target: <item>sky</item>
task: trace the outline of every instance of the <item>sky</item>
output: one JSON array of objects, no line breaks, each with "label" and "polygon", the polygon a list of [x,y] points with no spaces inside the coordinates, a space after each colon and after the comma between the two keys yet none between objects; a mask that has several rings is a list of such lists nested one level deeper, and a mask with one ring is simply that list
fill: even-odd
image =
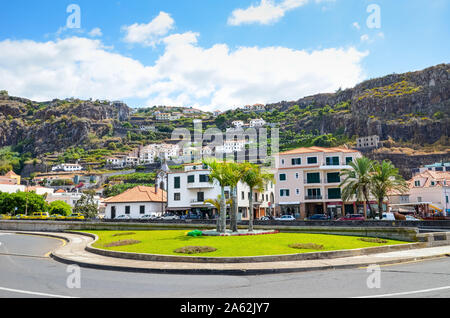
[{"label": "sky", "polygon": [[250,104],[297,100],[306,96],[352,87],[364,80],[390,74],[420,70],[437,64],[450,63],[450,1],[446,0],[159,0],[42,0],[38,1],[20,0],[11,1],[1,0],[2,4],[0,15],[0,88],[8,91],[10,95],[24,97],[37,101],[68,98],[122,100],[132,107],[148,107],[159,105],[194,107],[209,111],[230,109]]}]

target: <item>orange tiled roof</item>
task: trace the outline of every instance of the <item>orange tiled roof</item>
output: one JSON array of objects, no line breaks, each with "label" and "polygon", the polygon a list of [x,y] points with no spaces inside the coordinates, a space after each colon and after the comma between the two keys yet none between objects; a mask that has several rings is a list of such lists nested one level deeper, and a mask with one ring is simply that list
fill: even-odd
[{"label": "orange tiled roof", "polygon": [[128,190],[114,197],[109,198],[104,200],[105,203],[122,203],[143,202],[167,202],[167,195],[166,191],[160,189],[155,193],[155,187],[138,186]]},{"label": "orange tiled roof", "polygon": [[7,177],[18,177],[18,175],[13,172],[15,171],[10,170],[12,171],[10,171],[4,175]]},{"label": "orange tiled roof", "polygon": [[[446,185],[450,187],[450,172],[446,171],[431,171],[427,170],[415,176],[410,180],[408,182],[410,188],[412,188],[416,187],[414,181],[418,180],[419,179],[426,179],[424,184],[421,184],[420,188],[421,187],[425,188],[432,187],[440,187],[444,186],[444,180],[446,184]],[[434,181],[435,185],[432,186],[430,182]]]},{"label": "orange tiled roof", "polygon": [[319,147],[304,147],[296,149],[287,151],[280,153],[280,155],[286,155],[301,154],[314,153],[318,152],[329,153],[335,153],[339,152],[348,153],[356,153],[360,151],[352,149],[351,149],[343,147],[333,147],[329,148]]}]

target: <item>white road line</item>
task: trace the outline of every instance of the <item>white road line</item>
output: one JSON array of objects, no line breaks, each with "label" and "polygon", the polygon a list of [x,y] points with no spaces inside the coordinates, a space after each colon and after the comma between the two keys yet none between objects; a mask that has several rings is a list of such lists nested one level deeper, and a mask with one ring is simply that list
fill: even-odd
[{"label": "white road line", "polygon": [[357,298],[375,298],[390,297],[408,295],[415,294],[432,292],[442,290],[450,289],[450,286],[446,286],[444,287],[436,288],[420,290],[415,291],[403,292],[398,293],[386,294],[370,296],[366,296],[354,297]]},{"label": "white road line", "polygon": [[26,294],[40,296],[58,298],[75,298],[75,297],[59,295],[50,294],[37,292],[28,291],[22,290],[12,289],[8,288],[0,287],[0,290],[16,293]]}]

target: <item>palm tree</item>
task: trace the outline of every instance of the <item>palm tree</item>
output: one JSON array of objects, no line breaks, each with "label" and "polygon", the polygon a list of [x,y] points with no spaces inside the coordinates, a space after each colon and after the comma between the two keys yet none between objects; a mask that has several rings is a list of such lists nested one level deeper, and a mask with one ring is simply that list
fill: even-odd
[{"label": "palm tree", "polygon": [[374,168],[374,172],[372,176],[371,193],[377,198],[379,215],[380,221],[382,218],[383,206],[383,202],[389,192],[393,191],[403,193],[407,192],[408,188],[406,181],[399,175],[399,171],[389,160],[385,160],[380,164],[375,162]]},{"label": "palm tree", "polygon": [[[204,202],[204,204],[210,203],[212,205],[218,210],[216,211],[220,211],[221,204],[222,198],[221,200],[222,196],[220,195],[216,198],[218,199],[206,199]],[[233,203],[232,199],[228,199],[227,201],[226,199],[226,205],[231,205]]]},{"label": "palm tree", "polygon": [[[341,172],[341,176],[345,179],[341,182],[340,187],[342,190],[342,201],[348,201],[355,196],[358,202],[364,201],[364,217],[367,218],[367,209],[366,205],[369,200],[369,196],[371,188],[372,180],[371,174],[374,169],[374,162],[368,158],[362,157],[363,158],[358,158],[353,162],[349,163],[352,169],[345,169]],[[369,204],[369,213],[370,211],[370,202]]]},{"label": "palm tree", "polygon": [[222,233],[226,233],[226,212],[225,191],[225,187],[229,185],[229,169],[226,163],[219,162],[214,159],[206,159],[202,162],[211,169],[210,175],[210,183],[213,183],[215,179],[219,184],[221,188],[221,200],[219,212],[219,217],[217,220],[217,232]]},{"label": "palm tree", "polygon": [[251,232],[253,231],[253,218],[254,220],[253,211],[253,192],[255,191],[260,192],[264,191],[264,188],[267,183],[271,181],[274,182],[274,175],[269,173],[262,172],[261,167],[257,165],[249,163],[245,163],[241,165],[243,165],[244,173],[242,177],[242,181],[248,186],[250,190],[249,203],[249,224],[248,231]]},{"label": "palm tree", "polygon": [[230,216],[230,228],[232,232],[238,232],[237,221],[238,208],[237,199],[237,188],[238,184],[241,180],[245,174],[246,170],[250,168],[246,165],[232,162],[234,163],[228,163],[228,167],[229,171],[228,176],[228,183],[231,189],[232,200],[232,204]]}]

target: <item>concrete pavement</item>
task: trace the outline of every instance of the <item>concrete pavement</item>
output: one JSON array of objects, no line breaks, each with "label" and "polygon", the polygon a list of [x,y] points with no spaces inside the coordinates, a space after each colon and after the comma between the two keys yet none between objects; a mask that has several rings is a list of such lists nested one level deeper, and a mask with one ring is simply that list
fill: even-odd
[{"label": "concrete pavement", "polygon": [[[30,234],[57,237],[67,242],[49,254],[55,260],[68,264],[76,264],[82,267],[98,269],[134,272],[180,274],[205,274],[228,275],[254,275],[297,272],[364,267],[375,264],[381,265],[401,263],[450,256],[450,246],[415,249],[376,254],[330,259],[276,262],[254,263],[238,263],[216,264],[168,262],[141,261],[107,257],[85,251],[86,246],[94,241],[91,237],[70,233],[57,233],[25,232]],[[14,232],[23,234],[24,232]]]}]

